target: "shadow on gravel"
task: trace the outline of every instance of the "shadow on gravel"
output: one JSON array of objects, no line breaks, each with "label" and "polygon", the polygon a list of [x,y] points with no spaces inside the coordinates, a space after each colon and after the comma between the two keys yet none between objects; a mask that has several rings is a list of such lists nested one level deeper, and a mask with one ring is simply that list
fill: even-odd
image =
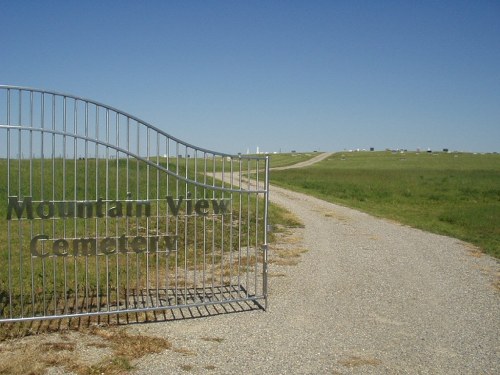
[{"label": "shadow on gravel", "polygon": [[[18,375],[31,374],[35,375],[48,373],[49,369],[55,373],[84,375],[93,374],[122,374],[127,373],[134,368],[134,361],[148,354],[159,353],[169,350],[190,356],[191,351],[184,348],[175,348],[168,339],[149,335],[129,333],[125,327],[132,325],[179,321],[259,310],[264,308],[256,301],[251,299],[243,301],[236,300],[230,301],[216,300],[228,292],[235,298],[242,295],[235,294],[234,289],[224,288],[219,295],[215,293],[199,295],[195,290],[185,295],[184,301],[191,296],[201,302],[208,299],[211,304],[205,305],[184,307],[180,305],[174,308],[154,311],[114,314],[107,316],[77,317],[52,320],[39,320],[0,324],[0,374],[9,374]],[[239,293],[247,293],[245,289],[241,289]],[[246,294],[246,297],[254,297]]]},{"label": "shadow on gravel", "polygon": [[97,315],[78,317],[69,317],[57,319],[37,320],[31,320],[22,322],[4,323],[0,325],[0,341],[15,338],[52,332],[61,332],[69,330],[84,330],[92,327],[119,326],[134,324],[175,321],[208,317],[258,310],[265,310],[261,304],[241,286],[239,288],[223,286],[212,288],[210,292],[189,288],[182,294],[165,295],[163,299],[155,295],[142,294],[140,299],[135,296],[129,307],[133,304],[135,308],[143,308],[147,306],[158,306],[158,308],[146,311],[113,313],[106,315]]}]

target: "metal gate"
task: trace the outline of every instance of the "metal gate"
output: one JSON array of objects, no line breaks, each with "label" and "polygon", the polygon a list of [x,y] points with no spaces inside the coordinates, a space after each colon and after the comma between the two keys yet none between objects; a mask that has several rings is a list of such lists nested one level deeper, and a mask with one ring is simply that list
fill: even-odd
[{"label": "metal gate", "polygon": [[126,313],[261,300],[267,305],[267,253],[268,157],[234,156],[202,149],[181,141],[131,115],[97,102],[69,95],[35,89],[1,85],[0,94],[0,322]]}]

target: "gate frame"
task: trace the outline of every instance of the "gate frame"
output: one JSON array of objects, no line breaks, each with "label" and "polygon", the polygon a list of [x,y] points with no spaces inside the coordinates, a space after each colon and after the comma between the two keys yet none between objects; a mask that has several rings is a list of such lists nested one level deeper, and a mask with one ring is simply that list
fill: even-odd
[{"label": "gate frame", "polygon": [[[21,134],[28,132],[30,135],[30,145],[32,145],[33,133],[39,133],[42,140],[41,151],[41,158],[42,164],[46,161],[52,161],[54,171],[56,155],[55,157],[56,137],[62,137],[65,151],[67,145],[66,137],[71,138],[74,142],[73,158],[66,158],[66,151],[62,158],[63,161],[70,160],[75,160],[75,175],[77,169],[76,165],[77,155],[77,142],[84,142],[85,146],[85,151],[84,160],[86,164],[85,171],[87,175],[87,164],[92,155],[87,148],[87,144],[94,145],[96,150],[95,159],[96,166],[101,159],[99,150],[104,149],[106,152],[106,158],[102,159],[106,161],[106,169],[110,163],[109,152],[110,150],[117,155],[116,162],[119,160],[118,155],[123,155],[127,160],[127,169],[129,160],[136,160],[136,164],[143,163],[148,168],[147,176],[149,177],[149,168],[160,173],[164,173],[179,182],[186,184],[186,192],[189,197],[188,186],[192,186],[207,191],[217,192],[231,194],[238,194],[240,198],[240,220],[242,207],[241,200],[241,196],[246,194],[249,203],[251,194],[256,196],[257,214],[258,217],[259,200],[263,200],[264,213],[262,213],[261,234],[263,237],[263,242],[258,250],[259,245],[256,238],[255,247],[255,255],[259,249],[262,253],[261,273],[257,270],[257,254],[255,262],[256,266],[255,270],[255,291],[246,291],[242,297],[240,293],[238,298],[228,298],[220,300],[211,300],[209,299],[196,302],[196,296],[192,303],[185,303],[159,306],[155,305],[138,308],[129,308],[121,309],[118,302],[118,291],[117,294],[117,305],[116,309],[110,309],[110,301],[108,297],[106,304],[98,307],[98,311],[89,311],[63,314],[57,313],[57,308],[54,306],[54,314],[50,315],[39,315],[35,314],[34,307],[35,303],[32,297],[33,315],[24,315],[24,303],[21,301],[21,308],[22,312],[19,316],[13,316],[12,311],[12,288],[10,285],[12,283],[11,266],[11,239],[10,220],[8,225],[9,227],[8,237],[9,257],[8,274],[9,279],[9,307],[10,315],[7,317],[0,317],[0,323],[7,322],[11,322],[54,319],[108,315],[126,314],[140,312],[178,309],[232,303],[246,302],[251,301],[255,303],[264,310],[268,310],[268,232],[269,226],[268,222],[269,202],[269,157],[239,155],[234,155],[218,152],[195,146],[170,135],[162,130],[125,112],[93,100],[59,92],[20,86],[0,85],[0,100],[6,98],[6,103],[0,103],[0,132],[6,132],[8,135],[7,143],[6,160],[7,161],[8,191],[10,191],[10,176],[11,162],[19,162],[20,166],[22,160],[29,160],[33,163],[33,148],[30,149],[30,158],[24,159],[22,155]],[[166,167],[152,161],[153,156],[159,161],[159,155],[150,155],[150,148],[151,144],[150,131],[157,136],[157,146],[160,138],[164,138],[168,154]],[[208,177],[214,180],[211,185],[207,183],[207,175],[206,162],[205,160],[204,182],[198,181],[196,168],[198,164],[198,153],[202,155],[206,161],[208,154],[212,160],[212,171]],[[17,158],[11,158],[11,140],[10,133],[11,132],[18,132],[18,141],[19,145]],[[135,124],[137,128],[137,153],[133,152],[130,145],[130,138],[129,133],[131,124]],[[82,115],[77,112],[81,107],[85,108],[85,120],[84,129],[85,133],[81,134],[77,132],[77,117]],[[46,158],[43,156],[44,150],[43,140],[46,134],[52,138],[52,155]],[[96,116],[95,131],[94,137],[89,134],[90,127],[88,118],[89,108],[94,108]],[[34,102],[40,97],[40,127],[35,127],[33,122],[34,110]],[[195,175],[194,180],[188,175],[189,155],[190,150],[195,153]],[[145,156],[140,154],[140,131],[145,131],[147,135],[147,155]],[[111,119],[110,121],[110,115],[114,115],[116,119],[116,132],[117,139],[116,144],[109,139]],[[168,164],[171,151],[170,146],[171,142],[175,146],[176,156],[171,158],[176,160],[177,170],[171,171]],[[120,144],[119,126],[126,126],[128,147],[123,147]],[[73,112],[75,128],[74,132],[68,131],[66,125],[72,124],[71,120],[67,122],[67,107],[70,107],[69,116],[73,107]],[[180,175],[179,164],[179,160],[183,155],[179,155],[179,150],[183,150],[185,159],[185,175]],[[105,114],[105,127],[106,138],[104,139],[99,131],[104,124],[99,124],[99,119],[102,114],[103,110]],[[59,112],[63,113],[64,130],[56,127],[56,118]],[[52,128],[44,126],[46,114],[44,113],[46,109],[52,116]],[[215,164],[219,158],[222,164],[222,173],[219,175],[215,173]],[[23,107],[23,98],[29,94],[29,108]],[[261,278],[261,293],[257,294],[258,282],[258,278]],[[230,170],[226,171],[224,164],[225,159],[230,165]],[[236,161],[239,166],[238,171],[233,171],[233,165]],[[126,125],[119,125],[120,118],[126,119]],[[29,123],[25,124],[25,112],[29,114]],[[178,189],[177,194],[178,206],[180,206],[179,197],[182,201],[183,196],[179,195]],[[63,109],[56,109],[57,103],[63,103]],[[21,167],[19,166],[19,179],[18,184],[21,185]],[[256,234],[259,231],[258,224],[259,219],[256,217]],[[150,252],[148,243],[148,249],[145,253],[148,260]],[[96,187],[99,181],[99,179],[96,173],[95,179]],[[263,173],[264,181],[259,180],[260,173]],[[57,299],[55,288],[56,288],[54,281],[54,298]],[[246,163],[247,169],[242,169],[242,163]],[[251,171],[251,165],[255,164],[256,169]],[[256,180],[252,180],[252,174],[256,174]],[[240,283],[239,287],[245,290],[245,286]],[[196,280],[194,286],[195,289],[194,294],[198,293],[196,289]],[[127,254],[127,275],[129,266]],[[264,300],[264,307],[258,302]],[[127,186],[129,181],[129,176],[127,171]],[[22,252],[22,246],[19,244],[19,251]],[[118,260],[118,247],[115,249]],[[240,242],[238,252],[242,251]],[[49,99],[48,100],[49,107],[45,101],[45,98]],[[85,180],[85,189],[87,189],[87,180]],[[33,269],[31,269],[31,276],[33,280]],[[155,290],[158,296],[158,284]],[[129,296],[127,295],[127,301],[124,305],[128,305],[128,300]],[[66,179],[66,169],[64,172],[64,179]],[[149,294],[149,283],[146,287]],[[224,252],[224,244],[222,244],[222,252]],[[67,280],[65,274],[64,278],[65,284]],[[23,295],[21,290],[21,300],[23,300]],[[108,195],[107,186],[106,184],[106,195]],[[239,231],[241,231],[241,224],[239,224]],[[78,299],[78,292],[74,300]],[[45,198],[42,192],[41,199]],[[184,270],[187,276],[187,267]],[[75,178],[75,191],[76,189],[76,176]],[[96,188],[96,201],[97,199],[97,186]],[[82,220],[87,220],[90,218],[86,217]],[[246,225],[251,225],[249,220]],[[32,171],[30,169],[30,181]],[[186,255],[188,249],[184,249]],[[33,255],[31,255],[31,261],[33,261]],[[149,279],[149,267],[147,271]],[[232,287],[232,281],[230,281],[230,287]],[[175,292],[177,297],[177,285]],[[168,293],[168,287],[164,289]],[[4,108],[6,113],[1,112]],[[183,289],[187,290],[186,284]],[[96,260],[98,255],[96,249]],[[45,289],[43,292],[45,300]],[[185,301],[187,298],[187,294],[185,294]],[[99,290],[96,295],[99,297]],[[18,119],[15,119],[16,115],[18,115]],[[156,151],[160,151],[159,146]],[[229,187],[224,186],[229,183]],[[22,199],[19,195],[17,199]],[[109,196],[105,198],[109,201]],[[22,219],[18,215],[18,220]],[[56,273],[54,265],[54,275]],[[246,277],[248,278],[248,268]],[[221,289],[225,285],[220,285]],[[149,180],[148,181],[148,191],[149,189]],[[54,176],[52,181],[54,185]],[[185,225],[187,227],[187,218]],[[20,244],[23,241],[19,239]],[[263,161],[264,165],[260,165]],[[105,288],[109,288],[108,284]]]}]

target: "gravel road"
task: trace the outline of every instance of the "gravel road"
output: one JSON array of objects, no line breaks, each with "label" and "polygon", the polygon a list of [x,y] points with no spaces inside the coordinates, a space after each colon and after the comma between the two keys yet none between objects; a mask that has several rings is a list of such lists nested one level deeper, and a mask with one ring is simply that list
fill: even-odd
[{"label": "gravel road", "polygon": [[127,328],[130,332],[165,337],[178,349],[143,357],[136,365],[135,374],[189,373],[194,374],[419,374],[500,374],[500,297],[499,284],[500,266],[498,261],[477,251],[474,247],[455,239],[427,233],[300,194],[273,187],[270,196],[272,201],[285,207],[300,217],[305,226],[295,233],[296,240],[271,245],[271,251],[278,251],[287,246],[307,248],[298,265],[285,267],[271,264],[269,309],[265,312],[260,310],[151,324],[132,325]]},{"label": "gravel road", "polygon": [[273,170],[278,170],[293,169],[306,167],[312,165],[321,161],[327,158],[333,154],[334,153],[321,153],[308,160],[288,166],[270,168]]}]

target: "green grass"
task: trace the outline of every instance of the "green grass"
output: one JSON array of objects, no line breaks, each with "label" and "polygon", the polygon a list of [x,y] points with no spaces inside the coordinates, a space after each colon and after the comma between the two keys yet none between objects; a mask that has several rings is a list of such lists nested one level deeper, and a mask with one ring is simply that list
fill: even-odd
[{"label": "green grass", "polygon": [[271,183],[307,193],[328,201],[356,208],[374,215],[391,219],[421,229],[458,238],[478,246],[485,252],[500,259],[500,154],[442,153],[420,153],[362,152],[360,153],[337,153],[327,160],[306,169],[275,171],[271,172]]}]

